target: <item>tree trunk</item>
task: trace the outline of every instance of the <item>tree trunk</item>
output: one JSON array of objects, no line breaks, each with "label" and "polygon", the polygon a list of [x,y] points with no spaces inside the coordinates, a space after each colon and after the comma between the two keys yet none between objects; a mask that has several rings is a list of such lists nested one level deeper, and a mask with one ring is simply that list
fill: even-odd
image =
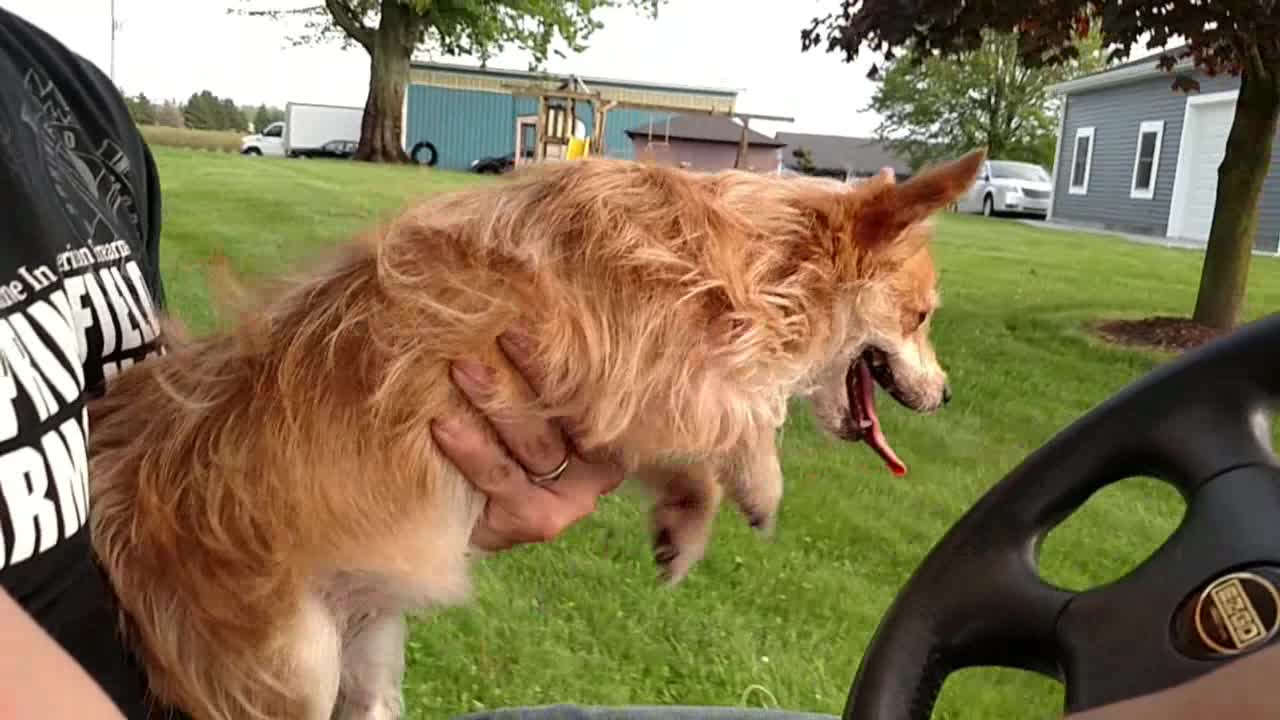
[{"label": "tree trunk", "polygon": [[1276,81],[1280,67],[1266,67],[1251,62],[1242,75],[1240,90],[1223,160],[1219,168],[1215,208],[1193,317],[1197,322],[1226,331],[1236,325],[1242,307],[1257,224],[1257,212],[1260,194],[1269,169],[1273,143],[1280,114],[1280,93]]},{"label": "tree trunk", "polygon": [[372,45],[368,49],[371,56],[370,86],[362,121],[361,137],[354,159],[375,162],[408,163],[410,159],[402,143],[403,107],[409,74],[412,46],[406,42],[406,27],[416,19],[406,16],[412,12],[397,0],[383,0],[379,27],[373,32]]}]

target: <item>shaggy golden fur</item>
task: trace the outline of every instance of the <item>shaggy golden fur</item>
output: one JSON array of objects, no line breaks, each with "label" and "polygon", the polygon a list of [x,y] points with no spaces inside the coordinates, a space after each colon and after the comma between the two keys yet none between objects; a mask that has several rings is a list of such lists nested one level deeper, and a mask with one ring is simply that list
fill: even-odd
[{"label": "shaggy golden fur", "polygon": [[[608,447],[663,492],[689,483],[714,511],[716,476],[749,515],[772,514],[781,493],[780,478],[755,482],[776,467],[771,433],[783,423],[788,398],[838,376],[870,338],[921,338],[934,298],[924,219],[967,189],[983,157],[977,153],[899,185],[884,177],[855,187],[731,172],[708,176],[620,161],[596,160],[551,165],[490,187],[430,199],[349,246],[329,262],[266,296],[228,332],[171,342],[166,354],[120,374],[91,409],[92,538],[159,700],[187,709],[197,720],[281,719],[343,717],[394,717],[399,711],[398,680],[360,678],[363,665],[400,650],[402,612],[466,599],[468,539],[485,501],[434,448],[428,426],[433,417],[472,411],[448,378],[449,362],[469,355],[504,369],[495,338],[519,320],[527,326],[546,374],[542,413],[584,418],[578,434],[585,449]],[[494,410],[515,405],[512,375],[503,371]],[[919,377],[943,378],[934,362]],[[677,509],[669,525],[689,525]],[[823,423],[838,436],[840,417]],[[918,348],[913,363],[934,360]],[[393,656],[383,676],[401,668]]]}]

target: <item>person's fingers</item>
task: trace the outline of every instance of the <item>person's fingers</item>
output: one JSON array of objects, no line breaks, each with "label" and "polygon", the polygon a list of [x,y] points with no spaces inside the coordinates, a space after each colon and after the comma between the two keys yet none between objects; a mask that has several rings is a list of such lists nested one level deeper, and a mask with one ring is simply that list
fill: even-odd
[{"label": "person's fingers", "polygon": [[[575,457],[561,477],[545,487],[531,486],[529,500],[515,507],[491,507],[484,520],[487,527],[498,538],[517,538],[519,542],[547,542],[559,537],[563,532],[595,511],[601,494],[597,488],[602,484],[599,471]],[[473,540],[483,540],[483,534],[478,538],[473,534]]]},{"label": "person's fingers", "polygon": [[575,456],[559,479],[543,488],[533,485],[525,471],[483,426],[482,421],[460,416],[432,423],[433,436],[444,454],[473,485],[488,497],[484,513],[473,532],[472,541],[476,546],[493,551],[504,550],[519,544],[550,541],[594,511],[599,496],[616,488],[623,478],[622,468],[612,465],[597,466]]},{"label": "person's fingers", "polygon": [[547,500],[536,496],[537,488],[530,483],[526,473],[484,429],[480,421],[460,416],[431,423],[433,437],[443,453],[455,466],[487,499],[483,514],[473,531],[472,542],[479,547],[493,551],[504,550],[521,543],[537,542],[542,529],[534,526],[524,514],[530,508],[537,508]]},{"label": "person's fingers", "polygon": [[[487,550],[503,550],[519,544],[550,541],[594,511],[599,497],[616,489],[624,479],[623,467],[612,456],[586,457],[574,453],[579,447],[558,422],[547,420],[532,412],[526,415],[491,413],[486,419],[463,416],[432,424],[432,431],[440,448],[464,476],[489,499],[471,538],[474,545]],[[541,388],[542,373],[530,350],[532,345],[521,327],[500,338],[504,353],[520,377],[517,400],[533,402]],[[474,407],[484,412],[494,394],[495,370],[475,361],[460,361],[451,368],[452,378]],[[567,463],[560,477],[541,487],[533,484],[530,473],[543,474],[556,470],[567,459]]]},{"label": "person's fingers", "polygon": [[470,540],[470,544],[476,548],[489,552],[499,552],[511,549],[520,543],[507,536],[500,534],[483,521],[474,526]]},{"label": "person's fingers", "polygon": [[533,342],[525,325],[519,322],[501,334],[498,339],[500,347],[505,355],[535,394],[541,395],[545,388],[543,384],[544,376],[543,370],[537,362],[533,355]]},{"label": "person's fingers", "polygon": [[[499,345],[504,354],[523,379],[530,390],[535,396],[543,394],[544,373],[533,354],[533,343],[524,324],[518,323],[499,336]],[[560,422],[560,430],[563,436],[567,436],[575,451],[592,463],[617,462],[603,450],[594,451],[583,446],[578,430],[583,424],[583,418],[567,417]]]},{"label": "person's fingers", "polygon": [[611,492],[620,485],[624,477],[624,472],[620,465],[610,462],[596,463],[575,455],[559,479],[545,485],[543,489],[567,502],[587,506],[583,516],[595,510],[595,503],[598,498]]},{"label": "person's fingers", "polygon": [[[564,462],[570,451],[564,434],[558,424],[532,414],[522,417],[509,416],[505,413],[489,415],[490,422],[516,461],[530,473],[541,475],[554,471]],[[494,376],[493,369],[470,359],[455,363],[451,371],[454,380],[476,408],[484,408],[492,397]],[[533,401],[534,392],[523,379],[517,379],[520,401]]]},{"label": "person's fingers", "polygon": [[504,505],[519,507],[535,487],[531,484],[525,471],[484,427],[484,420],[460,414],[452,417],[431,422],[432,436],[443,453],[472,484],[488,497]]},{"label": "person's fingers", "polygon": [[[545,377],[544,370],[533,355],[533,343],[524,324],[518,323],[499,335],[498,341],[500,348],[534,396],[541,396],[545,391],[544,381]],[[565,418],[561,430],[573,439],[573,428],[577,425],[578,418]]]}]

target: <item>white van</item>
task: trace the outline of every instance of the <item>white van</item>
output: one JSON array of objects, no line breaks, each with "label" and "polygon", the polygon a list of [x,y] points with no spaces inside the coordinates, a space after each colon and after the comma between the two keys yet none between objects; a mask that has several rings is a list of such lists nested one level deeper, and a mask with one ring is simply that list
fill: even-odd
[{"label": "white van", "polygon": [[282,121],[277,121],[263,128],[261,132],[242,138],[240,150],[241,154],[257,156],[273,156],[284,157],[286,153],[284,138],[286,124]]}]

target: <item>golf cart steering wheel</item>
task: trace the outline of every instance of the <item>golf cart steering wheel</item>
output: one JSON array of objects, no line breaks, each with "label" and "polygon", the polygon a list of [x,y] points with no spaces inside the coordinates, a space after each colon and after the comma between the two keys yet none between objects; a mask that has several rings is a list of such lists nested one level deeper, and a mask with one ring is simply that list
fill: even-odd
[{"label": "golf cart steering wheel", "polygon": [[[1273,315],[1162,367],[1087,414],[1027,458],[974,505],[932,549],[891,606],[863,658],[842,716],[847,720],[928,720],[947,675],[961,669],[980,666],[1010,667],[1041,673],[1064,683],[1066,711],[1077,712],[1162,690],[1198,677],[1272,643],[1280,621],[1280,467],[1271,447],[1270,411],[1280,398],[1280,315]],[[1037,550],[1045,536],[1105,486],[1134,476],[1150,476],[1174,485],[1186,501],[1186,515],[1172,536],[1146,560],[1121,579],[1089,591],[1073,593],[1046,583],[1037,572]]]}]

